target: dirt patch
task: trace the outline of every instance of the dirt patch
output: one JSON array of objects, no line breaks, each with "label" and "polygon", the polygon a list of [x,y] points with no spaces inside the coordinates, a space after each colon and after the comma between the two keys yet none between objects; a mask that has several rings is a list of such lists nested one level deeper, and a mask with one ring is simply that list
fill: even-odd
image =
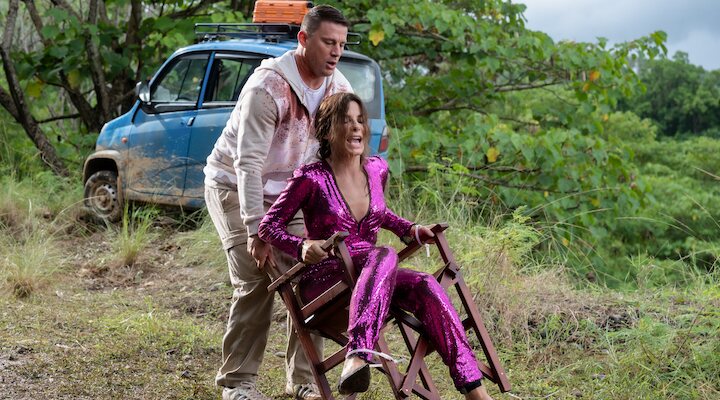
[{"label": "dirt patch", "polygon": [[21,345],[17,345],[9,349],[5,349],[0,352],[0,372],[4,371],[10,367],[14,366],[19,365],[23,362],[22,360],[26,354],[31,353],[33,349],[29,347]]},{"label": "dirt patch", "polygon": [[493,340],[498,344],[510,345],[515,342],[533,337],[543,340],[562,341],[576,344],[583,348],[591,345],[594,340],[593,335],[588,335],[588,329],[593,327],[606,331],[614,331],[633,327],[640,317],[640,310],[627,305],[621,297],[608,293],[600,295],[587,291],[577,290],[570,281],[566,273],[560,268],[550,268],[529,274],[520,273],[520,268],[513,265],[509,258],[500,254],[488,265],[481,266],[488,271],[476,281],[472,290],[475,294],[474,299],[484,319],[488,331],[493,333]]},{"label": "dirt patch", "polygon": [[28,362],[28,357],[33,350],[31,347],[20,345],[12,347],[0,349],[0,387],[2,387],[3,392],[2,396],[5,398],[21,400],[36,398],[32,395],[32,383],[27,380],[23,375],[17,372],[20,367]]}]

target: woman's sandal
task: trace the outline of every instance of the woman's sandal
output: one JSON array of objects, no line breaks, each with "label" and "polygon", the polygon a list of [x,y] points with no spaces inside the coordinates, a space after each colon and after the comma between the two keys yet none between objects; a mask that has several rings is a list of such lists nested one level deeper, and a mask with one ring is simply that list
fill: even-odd
[{"label": "woman's sandal", "polygon": [[368,389],[370,384],[371,376],[370,366],[365,363],[362,366],[350,372],[346,375],[340,377],[338,388],[339,393],[343,395],[348,395],[354,393],[366,392]]}]

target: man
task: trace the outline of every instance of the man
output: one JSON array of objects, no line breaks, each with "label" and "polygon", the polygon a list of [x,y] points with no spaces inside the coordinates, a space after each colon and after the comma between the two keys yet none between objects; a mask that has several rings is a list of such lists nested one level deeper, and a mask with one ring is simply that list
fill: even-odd
[{"label": "man", "polygon": [[[266,263],[293,263],[288,258],[273,252],[270,245],[257,238],[258,225],[267,209],[277,197],[296,168],[315,160],[318,144],[314,136],[313,117],[322,99],[334,93],[352,91],[349,83],[336,67],[345,45],[349,23],[339,11],[329,6],[316,6],[304,17],[298,37],[298,48],[279,57],[263,61],[246,83],[228,122],[208,159],[205,169],[205,197],[208,210],[226,250],[230,276],[234,291],[226,332],[223,338],[223,362],[216,377],[216,384],[223,386],[223,400],[269,399],[254,386],[267,342],[274,294],[266,292],[270,280],[264,270]],[[286,357],[286,393],[297,399],[320,399],[308,362],[297,338],[288,325],[289,336]],[[291,228],[294,234],[304,235],[302,220],[298,215]],[[318,339],[316,345],[320,351],[322,342]]]}]

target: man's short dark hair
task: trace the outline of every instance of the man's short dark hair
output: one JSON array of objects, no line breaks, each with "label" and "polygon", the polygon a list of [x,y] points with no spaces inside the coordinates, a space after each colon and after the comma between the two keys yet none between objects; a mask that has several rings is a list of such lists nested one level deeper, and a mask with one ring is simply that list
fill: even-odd
[{"label": "man's short dark hair", "polygon": [[301,26],[301,30],[306,32],[308,35],[312,35],[319,27],[322,22],[332,22],[349,28],[349,22],[339,10],[329,5],[318,5],[309,10],[303,19]]}]

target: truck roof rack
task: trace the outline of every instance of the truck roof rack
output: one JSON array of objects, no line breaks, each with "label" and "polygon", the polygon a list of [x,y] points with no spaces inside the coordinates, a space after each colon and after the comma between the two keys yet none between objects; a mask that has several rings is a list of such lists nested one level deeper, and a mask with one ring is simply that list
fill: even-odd
[{"label": "truck roof rack", "polygon": [[271,23],[195,23],[195,32],[196,36],[201,37],[206,41],[217,40],[224,38],[229,38],[258,39],[263,38],[269,41],[274,41],[294,39],[300,27],[296,25]]},{"label": "truck roof rack", "polygon": [[[300,25],[272,23],[196,23],[194,28],[196,37],[203,42],[225,39],[264,39],[269,42],[278,42],[284,40],[295,40],[300,29]],[[346,45],[358,45],[361,39],[361,35],[353,32],[348,32],[348,40]]]}]

